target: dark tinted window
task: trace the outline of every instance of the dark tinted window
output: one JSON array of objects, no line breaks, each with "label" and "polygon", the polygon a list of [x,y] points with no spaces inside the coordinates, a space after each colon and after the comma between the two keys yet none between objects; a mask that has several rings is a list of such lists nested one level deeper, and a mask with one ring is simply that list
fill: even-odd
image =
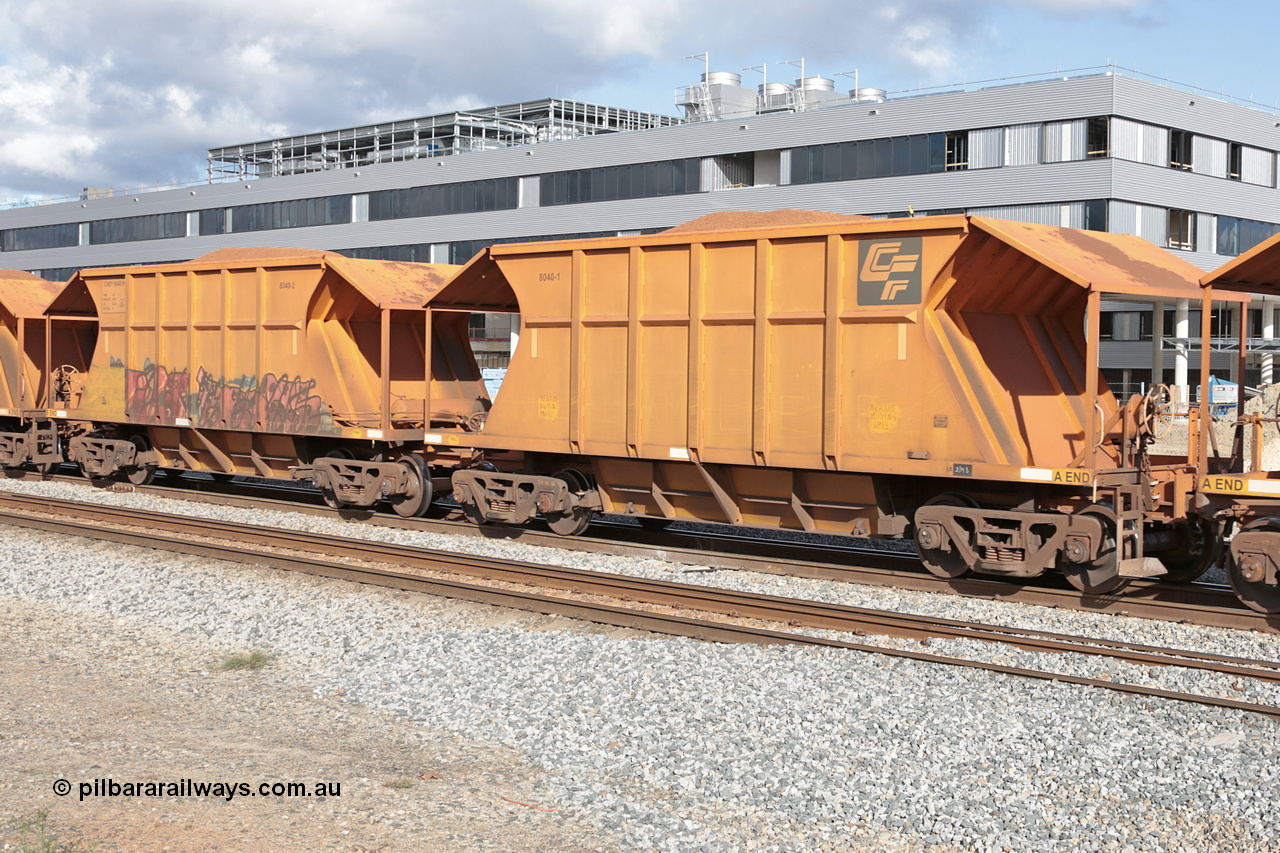
[{"label": "dark tinted window", "polygon": [[1274,224],[1225,216],[1217,216],[1217,253],[1223,255],[1238,255],[1251,249],[1280,231],[1280,226]]},{"label": "dark tinted window", "polygon": [[689,158],[680,160],[633,164],[545,174],[540,177],[540,200],[544,206],[694,193],[700,191],[701,162],[699,158]]},{"label": "dark tinted window", "polygon": [[948,169],[948,135],[939,133],[854,141],[816,146],[803,146],[792,149],[792,183],[800,184],[929,173]]},{"label": "dark tinted window", "polygon": [[231,233],[347,223],[351,222],[351,195],[336,196],[293,200],[241,206],[231,208]]},{"label": "dark tinted window", "polygon": [[406,262],[425,263],[430,261],[430,244],[413,244],[407,245],[376,247],[369,247],[341,250],[341,254],[352,258]]},{"label": "dark tinted window", "polygon": [[187,213],[171,213],[95,221],[90,223],[90,244],[104,244],[181,237],[186,237]]},{"label": "dark tinted window", "polygon": [[226,233],[226,208],[221,208],[203,210],[199,212],[199,232],[201,236],[221,234]]},{"label": "dark tinted window", "polygon": [[515,209],[518,203],[518,178],[499,178],[485,180],[371,192],[369,196],[369,217],[370,221],[476,212],[481,211]]},{"label": "dark tinted window", "polygon": [[17,251],[75,246],[79,244],[79,225],[75,223],[63,224],[23,228],[0,231],[0,251]]}]

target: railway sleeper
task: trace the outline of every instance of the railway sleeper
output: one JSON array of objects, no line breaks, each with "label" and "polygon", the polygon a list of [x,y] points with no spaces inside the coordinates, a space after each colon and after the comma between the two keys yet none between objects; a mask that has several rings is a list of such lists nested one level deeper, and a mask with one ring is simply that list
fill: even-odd
[{"label": "railway sleeper", "polygon": [[57,431],[53,429],[41,429],[34,427],[26,432],[0,432],[0,467],[17,467],[27,464],[54,464],[62,462],[62,456]]},{"label": "railway sleeper", "polygon": [[310,480],[313,485],[322,491],[330,502],[346,506],[369,507],[381,500],[404,496],[411,490],[422,487],[421,483],[413,478],[405,465],[398,461],[376,462],[334,457],[325,457],[314,460],[310,466],[298,466],[290,469],[293,480]]},{"label": "railway sleeper", "polygon": [[593,489],[575,489],[571,478],[560,475],[537,475],[517,474],[471,469],[455,471],[453,475],[454,496],[470,520],[476,523],[494,522],[508,524],[522,524],[539,515],[555,519],[578,516],[599,510],[602,506],[598,492]]}]

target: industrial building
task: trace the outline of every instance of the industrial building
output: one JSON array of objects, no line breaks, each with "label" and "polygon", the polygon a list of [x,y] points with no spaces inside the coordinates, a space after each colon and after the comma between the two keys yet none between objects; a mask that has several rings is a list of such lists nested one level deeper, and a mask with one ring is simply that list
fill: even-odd
[{"label": "industrial building", "polygon": [[[79,198],[47,203],[12,203],[0,212],[0,265],[63,280],[80,268],[184,260],[224,247],[283,245],[340,251],[353,257],[462,263],[488,243],[656,231],[714,211],[802,208],[893,217],[949,212],[1133,234],[1172,250],[1203,269],[1213,269],[1280,229],[1276,158],[1280,147],[1280,120],[1273,112],[1106,67],[1089,72],[890,96],[876,88],[837,92],[832,78],[814,77],[747,88],[738,74],[711,72],[675,93],[682,118],[553,99],[209,149],[207,175],[200,182],[147,193],[86,189]],[[1184,306],[1111,303],[1104,318],[1105,364],[1113,387],[1136,390],[1154,378],[1185,386],[1198,378],[1199,321]],[[1247,384],[1272,383],[1276,303],[1253,307]],[[474,330],[492,365],[502,363],[509,333],[494,319]],[[1224,337],[1213,369],[1227,376],[1235,362]]]}]

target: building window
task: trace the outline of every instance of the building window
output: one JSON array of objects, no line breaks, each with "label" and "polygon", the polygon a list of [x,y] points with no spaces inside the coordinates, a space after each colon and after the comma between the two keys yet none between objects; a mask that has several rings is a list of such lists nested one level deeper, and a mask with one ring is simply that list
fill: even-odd
[{"label": "building window", "polygon": [[80,228],[78,223],[61,224],[30,227],[0,231],[0,251],[18,251],[79,246]]},{"label": "building window", "polygon": [[336,196],[293,200],[241,206],[231,208],[231,233],[350,223],[351,219],[351,195]]},{"label": "building window", "polygon": [[1096,199],[1083,202],[1083,216],[1082,229],[1103,232],[1108,231],[1108,205],[1106,199]]},{"label": "building window", "polygon": [[1100,158],[1110,156],[1109,145],[1109,119],[1105,117],[1095,117],[1087,119],[1086,134],[1086,158]]},{"label": "building window", "polygon": [[[619,231],[604,231],[602,232],[587,232],[550,235],[512,237],[495,239],[487,239],[453,242],[449,247],[449,263],[464,264],[482,250],[490,246],[509,243],[528,242],[541,242],[557,240],[586,239],[620,236]],[[623,233],[638,235],[658,233],[666,229],[658,228],[637,230]]]},{"label": "building window", "polygon": [[71,277],[80,271],[80,267],[73,267],[69,268],[60,268],[36,270],[30,271],[34,274],[39,276],[47,281],[60,282],[68,281]]},{"label": "building window", "polygon": [[397,246],[365,247],[339,250],[341,254],[351,258],[416,263],[429,263],[431,244],[411,244]]},{"label": "building window", "polygon": [[540,199],[543,206],[676,195],[699,192],[701,188],[701,158],[689,158],[679,160],[632,164],[544,174],[540,176]]},{"label": "building window", "polygon": [[1173,169],[1192,170],[1193,135],[1188,131],[1180,130],[1170,130],[1169,138],[1170,142],[1169,164]]},{"label": "building window", "polygon": [[744,152],[740,153],[717,156],[713,158],[713,184],[711,189],[721,189],[737,187],[747,187],[755,185],[755,152]]},{"label": "building window", "polygon": [[1168,231],[1167,246],[1174,249],[1195,250],[1195,214],[1191,211],[1171,209],[1168,212]]},{"label": "building window", "polygon": [[968,132],[950,132],[945,135],[945,171],[963,170],[967,169],[969,164],[968,141]]},{"label": "building window", "polygon": [[[1210,337],[1226,337],[1238,334],[1238,330],[1234,328],[1234,309],[1225,310],[1216,308],[1211,311],[1210,325]],[[1199,337],[1201,329],[1202,312],[1198,310],[1192,310],[1188,312],[1189,329],[1191,337]]]},{"label": "building window", "polygon": [[94,221],[89,223],[90,244],[102,244],[185,237],[187,230],[187,213],[173,213]]},{"label": "building window", "polygon": [[1227,176],[1230,180],[1242,181],[1243,147],[1242,143],[1228,142],[1228,163]]},{"label": "building window", "polygon": [[839,181],[939,172],[946,168],[946,134],[934,134],[851,141],[815,146],[803,146],[792,149],[792,184]]},{"label": "building window", "polygon": [[518,206],[519,179],[511,177],[370,192],[368,217],[370,221],[514,209]]},{"label": "building window", "polygon": [[1224,216],[1217,216],[1217,253],[1221,255],[1234,256],[1245,252],[1280,232],[1280,225],[1257,221]]},{"label": "building window", "polygon": [[1138,311],[1103,311],[1099,318],[1099,340],[1128,341],[1140,340],[1143,313]]},{"label": "building window", "polygon": [[199,210],[199,235],[204,236],[222,234],[226,233],[226,208]]}]

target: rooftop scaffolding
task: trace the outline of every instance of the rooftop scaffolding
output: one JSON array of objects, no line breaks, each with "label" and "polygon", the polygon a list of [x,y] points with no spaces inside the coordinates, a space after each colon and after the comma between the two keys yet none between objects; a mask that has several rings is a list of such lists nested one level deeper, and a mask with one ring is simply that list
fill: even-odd
[{"label": "rooftop scaffolding", "polygon": [[546,99],[469,111],[463,111],[216,148],[208,150],[208,180],[212,182],[287,175],[449,155],[623,131],[651,129],[681,123],[675,117],[559,99]]}]

